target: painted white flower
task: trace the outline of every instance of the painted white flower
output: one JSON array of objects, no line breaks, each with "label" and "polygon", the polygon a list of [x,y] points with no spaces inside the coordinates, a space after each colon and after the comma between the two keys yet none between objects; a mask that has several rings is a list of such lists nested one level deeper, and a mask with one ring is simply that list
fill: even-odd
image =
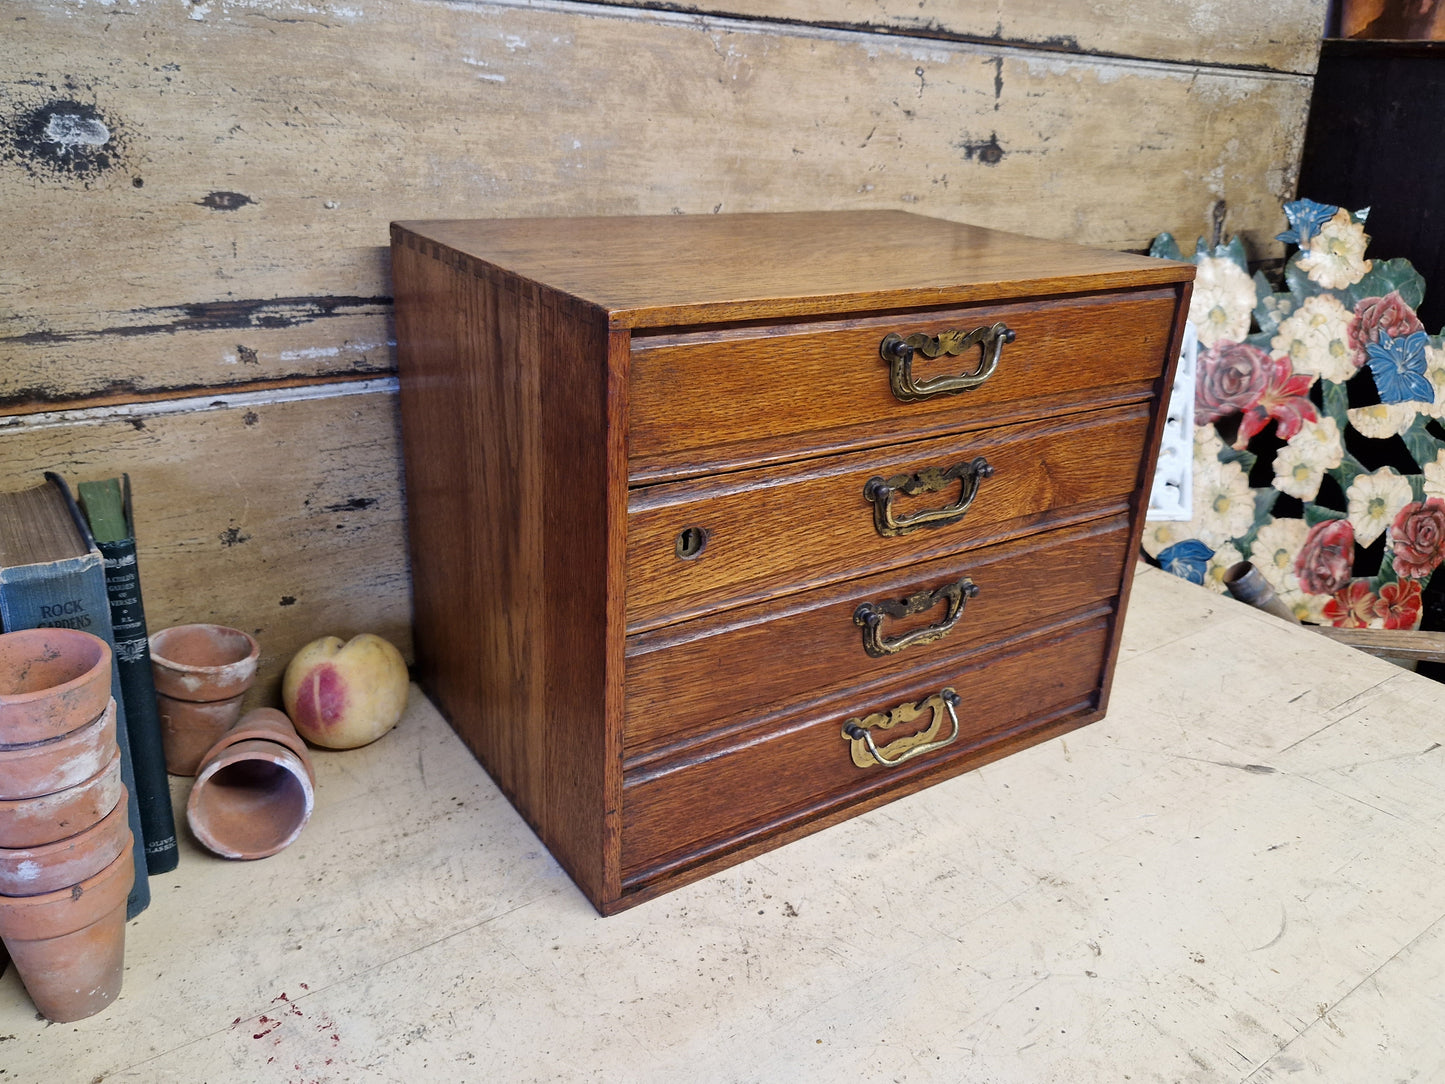
[{"label": "painted white flower", "polygon": [[1195,536],[1211,548],[1217,550],[1232,539],[1243,536],[1252,528],[1255,514],[1255,497],[1244,471],[1237,462],[1221,463],[1216,460],[1212,463],[1198,464],[1193,482],[1194,508],[1194,521],[1198,526]]},{"label": "painted white flower", "polygon": [[1445,418],[1445,349],[1438,349],[1427,343],[1426,350],[1427,367],[1425,375],[1434,389],[1434,398],[1431,405],[1417,402],[1413,404],[1420,412],[1436,418]]},{"label": "painted white flower", "polygon": [[1445,499],[1445,450],[1441,450],[1433,461],[1423,466],[1424,485],[1423,490],[1425,498],[1434,497]]},{"label": "painted white flower", "polygon": [[1343,383],[1355,375],[1357,368],[1349,338],[1349,326],[1352,315],[1335,296],[1322,294],[1306,299],[1300,307],[1281,323],[1271,342],[1271,353],[1277,357],[1289,357],[1294,372],[1311,372],[1327,380]]},{"label": "painted white flower", "polygon": [[1330,624],[1323,615],[1324,608],[1333,598],[1328,595],[1312,595],[1304,592],[1299,586],[1297,579],[1294,586],[1276,590],[1277,595],[1302,623],[1319,624]]},{"label": "painted white flower", "polygon": [[1157,560],[1160,553],[1171,546],[1194,536],[1188,523],[1177,521],[1152,521],[1147,523],[1141,541],[1141,546],[1148,555]]},{"label": "painted white flower", "polygon": [[1300,268],[1306,272],[1310,280],[1328,289],[1343,289],[1359,281],[1372,267],[1374,261],[1365,259],[1363,255],[1369,241],[1362,224],[1353,221],[1348,211],[1342,208],[1301,247]]},{"label": "painted white flower", "polygon": [[1390,467],[1383,467],[1370,474],[1361,474],[1350,484],[1346,492],[1348,518],[1353,529],[1357,546],[1369,546],[1385,531],[1400,510],[1413,499],[1412,489],[1408,480]]},{"label": "painted white flower", "polygon": [[1299,591],[1298,579],[1294,572],[1294,564],[1310,529],[1302,518],[1272,518],[1258,529],[1251,551],[1251,561],[1278,593],[1288,589]]},{"label": "painted white flower", "polygon": [[1362,435],[1374,439],[1386,439],[1400,434],[1409,429],[1418,413],[1417,407],[1424,405],[1411,401],[1394,404],[1377,404],[1347,410],[1348,424]]},{"label": "painted white flower", "polygon": [[1241,342],[1249,334],[1251,315],[1256,302],[1255,286],[1246,271],[1233,261],[1224,257],[1201,257],[1196,260],[1197,271],[1188,317],[1196,324],[1200,345],[1207,348],[1220,339]]},{"label": "painted white flower", "polygon": [[1343,446],[1337,423],[1326,414],[1316,422],[1303,425],[1298,433],[1277,452],[1274,462],[1275,477],[1273,483],[1274,488],[1305,501],[1312,501],[1317,495],[1325,472],[1340,465],[1343,458]]},{"label": "painted white flower", "polygon": [[1194,445],[1194,464],[1196,469],[1218,463],[1220,457],[1226,450],[1222,439],[1212,425],[1196,426]]},{"label": "painted white flower", "polygon": [[1225,593],[1224,575],[1229,569],[1243,560],[1242,554],[1234,545],[1227,543],[1216,549],[1213,556],[1208,560],[1202,585],[1218,593]]}]

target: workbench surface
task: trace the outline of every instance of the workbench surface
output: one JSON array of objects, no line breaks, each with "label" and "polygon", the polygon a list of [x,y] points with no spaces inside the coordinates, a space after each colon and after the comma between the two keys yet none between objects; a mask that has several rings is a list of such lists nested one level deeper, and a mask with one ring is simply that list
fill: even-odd
[{"label": "workbench surface", "polygon": [[[298,842],[277,856],[249,864],[212,858],[184,835],[180,869],[152,880],[153,904],[129,925],[124,992],[104,1013],[72,1025],[38,1021],[12,967],[0,981],[0,1084],[228,1082],[795,1081],[1101,1082],[1445,1080],[1445,892],[1439,831],[1445,819],[1445,687],[1150,569],[1136,578],[1110,710],[1105,720],[888,805],[611,918],[599,918],[420,693],[395,731],[367,748],[316,754],[317,810]],[[178,811],[190,781],[175,780]]]}]

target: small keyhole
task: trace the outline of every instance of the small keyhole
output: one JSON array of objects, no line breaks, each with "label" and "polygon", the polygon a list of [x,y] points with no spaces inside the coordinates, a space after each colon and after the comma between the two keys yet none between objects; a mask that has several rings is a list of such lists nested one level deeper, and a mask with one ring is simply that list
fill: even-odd
[{"label": "small keyhole", "polygon": [[675,551],[677,556],[682,559],[692,559],[697,557],[705,547],[708,537],[707,531],[699,527],[688,527],[681,531],[677,536],[675,543]]}]

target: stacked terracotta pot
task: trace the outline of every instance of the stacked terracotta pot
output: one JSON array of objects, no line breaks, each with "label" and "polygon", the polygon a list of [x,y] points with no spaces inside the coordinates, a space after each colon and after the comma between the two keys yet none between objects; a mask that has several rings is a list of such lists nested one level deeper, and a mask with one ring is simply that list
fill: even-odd
[{"label": "stacked terracotta pot", "polygon": [[122,981],[126,902],[136,876],[116,732],[116,708],[111,696],[112,652],[104,640],[77,629],[36,629],[0,634],[0,935],[34,1004],[47,1019],[59,1022],[78,1020],[100,1011],[118,995]]}]

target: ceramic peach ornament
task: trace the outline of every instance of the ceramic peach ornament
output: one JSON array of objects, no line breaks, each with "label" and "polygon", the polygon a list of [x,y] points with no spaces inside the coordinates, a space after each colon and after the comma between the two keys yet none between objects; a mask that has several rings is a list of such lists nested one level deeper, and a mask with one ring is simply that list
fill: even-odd
[{"label": "ceramic peach ornament", "polygon": [[111,694],[112,650],[103,639],[82,630],[59,628],[41,628],[14,631],[0,635],[0,744],[15,745],[38,742],[62,736],[93,721],[104,710]]},{"label": "ceramic peach ornament", "polygon": [[201,757],[239,718],[243,696],[254,681],[259,659],[259,646],[253,637],[241,630],[213,624],[190,624],[164,629],[150,636],[150,650],[167,770],[174,775],[195,775]]},{"label": "ceramic peach ornament", "polygon": [[302,647],[288,664],[281,688],[285,709],[299,734],[312,744],[333,749],[350,749],[373,742],[395,726],[405,708],[409,681],[406,665],[399,651],[384,638],[367,632],[344,642],[336,636],[321,637]]},{"label": "ceramic peach ornament", "polygon": [[74,885],[41,895],[0,898],[0,934],[28,994],[41,1014],[55,1023],[81,1020],[102,1010],[119,995],[123,977],[126,901],[136,875],[129,832],[121,852],[103,871]]}]

